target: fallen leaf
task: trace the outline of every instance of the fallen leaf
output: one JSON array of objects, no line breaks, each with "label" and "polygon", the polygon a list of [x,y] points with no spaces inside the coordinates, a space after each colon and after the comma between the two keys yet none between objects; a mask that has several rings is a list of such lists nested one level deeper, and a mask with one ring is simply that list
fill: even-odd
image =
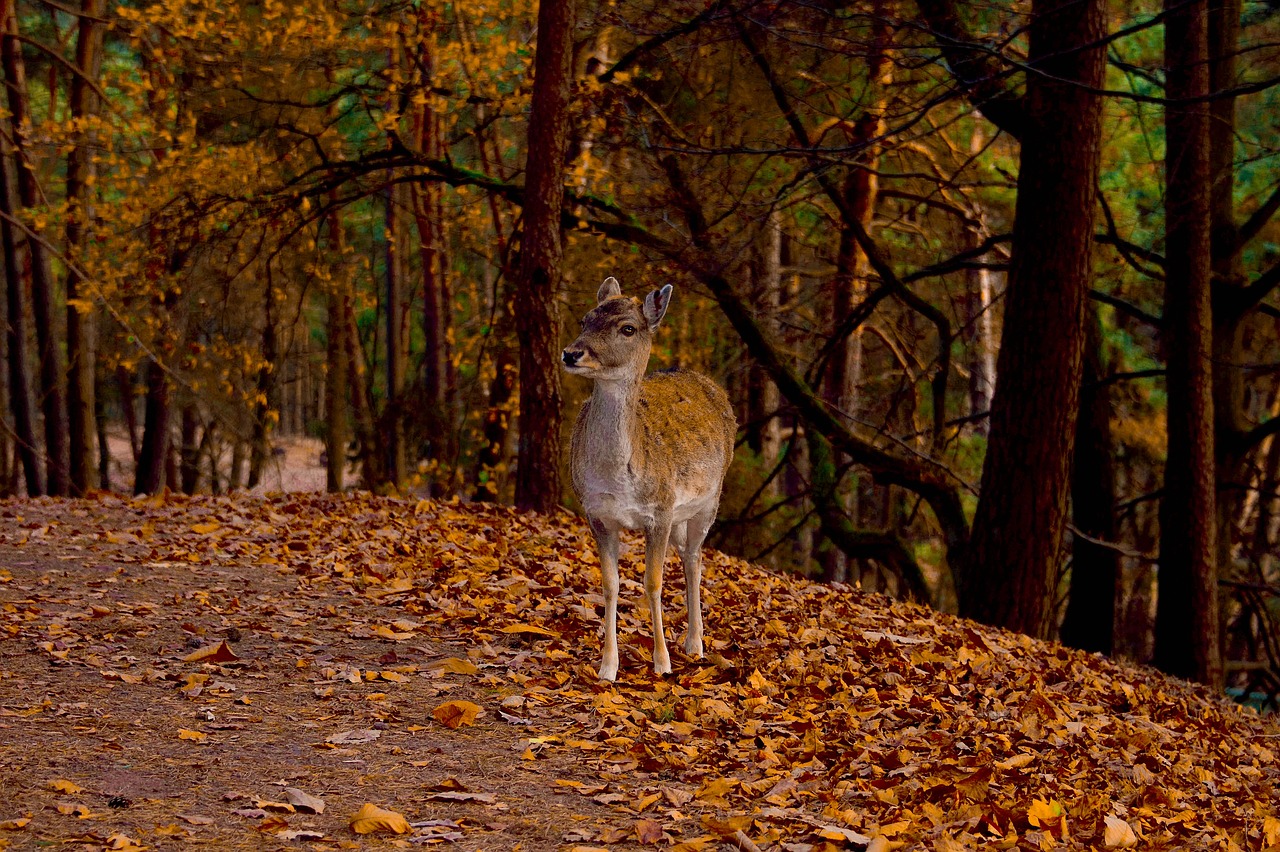
[{"label": "fallen leaf", "polygon": [[450,657],[440,660],[434,661],[427,666],[428,671],[435,673],[451,672],[459,674],[472,675],[478,673],[478,667],[470,661],[454,657]]},{"label": "fallen leaf", "polygon": [[194,524],[191,528],[192,531],[198,534],[203,535],[213,532],[221,527],[221,523],[216,521],[212,521],[210,522],[200,523]]},{"label": "fallen leaf", "polygon": [[218,663],[235,661],[239,659],[224,639],[215,644],[202,647],[182,658],[184,662],[203,662]]},{"label": "fallen leaf", "polygon": [[325,807],[324,801],[297,788],[289,787],[284,789],[285,800],[299,810],[305,812],[317,814],[323,814]]},{"label": "fallen leaf", "polygon": [[23,817],[0,821],[0,830],[15,831],[24,829],[31,821],[31,817]]},{"label": "fallen leaf", "polygon": [[559,638],[560,634],[552,630],[536,625],[521,623],[502,628],[501,632],[507,634],[526,634],[540,636],[550,638]]},{"label": "fallen leaf", "polygon": [[388,833],[403,834],[409,833],[412,829],[407,821],[401,814],[378,807],[370,803],[366,803],[361,808],[351,819],[349,825],[352,831],[360,835],[382,832]]},{"label": "fallen leaf", "polygon": [[210,825],[214,823],[214,819],[206,816],[189,814],[176,814],[177,817],[193,825]]},{"label": "fallen leaf", "polygon": [[1108,815],[1104,819],[1105,824],[1104,837],[1104,847],[1109,848],[1132,848],[1138,844],[1138,840],[1131,826],[1124,820],[1114,816]]},{"label": "fallen leaf", "polygon": [[475,704],[464,700],[456,700],[443,703],[435,708],[432,712],[432,716],[438,721],[451,729],[456,729],[464,725],[472,725],[482,708]]},{"label": "fallen leaf", "polygon": [[139,852],[148,848],[125,835],[117,833],[109,836],[106,841],[104,849],[114,852]]},{"label": "fallen leaf", "polygon": [[275,836],[283,840],[298,841],[309,841],[314,842],[326,840],[324,832],[306,829],[291,829],[279,832]]},{"label": "fallen leaf", "polygon": [[446,791],[433,794],[427,798],[434,800],[457,801],[475,801],[487,804],[493,804],[496,800],[496,795],[492,793],[471,792],[459,791]]},{"label": "fallen leaf", "polygon": [[207,740],[208,736],[206,733],[190,729],[180,728],[178,731],[178,738],[199,743]]},{"label": "fallen leaf", "polygon": [[655,845],[664,841],[665,835],[661,824],[653,820],[647,819],[640,819],[635,822],[634,828],[637,841],[642,844],[651,845]]},{"label": "fallen leaf", "polygon": [[58,780],[50,782],[49,787],[54,791],[72,795],[82,792],[83,788],[68,780]]},{"label": "fallen leaf", "polygon": [[371,742],[377,739],[381,736],[381,732],[373,729],[362,729],[337,733],[327,738],[325,742],[336,745],[346,745],[359,744]]}]

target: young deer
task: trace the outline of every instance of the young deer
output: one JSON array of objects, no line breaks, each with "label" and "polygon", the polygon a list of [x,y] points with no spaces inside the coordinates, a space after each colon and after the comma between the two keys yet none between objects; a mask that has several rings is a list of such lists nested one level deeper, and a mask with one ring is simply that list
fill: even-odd
[{"label": "young deer", "polygon": [[663,629],[661,597],[662,571],[669,541],[676,546],[684,566],[688,623],[684,649],[692,657],[703,656],[700,549],[717,513],[723,482],[733,454],[737,423],[725,392],[705,375],[679,370],[645,375],[653,336],[671,300],[671,284],[649,294],[644,301],[622,296],[618,282],[610,276],[597,291],[598,305],[583,317],[581,334],[562,354],[565,370],[595,381],[593,393],[578,415],[570,447],[573,486],[588,516],[600,558],[606,609],[603,660],[598,673],[601,680],[615,681],[619,663],[616,633],[620,529],[645,530],[645,589],[653,625],[653,658],[655,674],[669,674],[671,666]]}]

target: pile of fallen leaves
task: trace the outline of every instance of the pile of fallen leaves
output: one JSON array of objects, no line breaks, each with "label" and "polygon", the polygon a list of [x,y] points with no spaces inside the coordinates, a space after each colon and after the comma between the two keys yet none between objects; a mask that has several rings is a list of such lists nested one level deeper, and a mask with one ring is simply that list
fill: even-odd
[{"label": "pile of fallen leaves", "polygon": [[[590,534],[578,518],[524,515],[499,507],[353,496],[128,500],[104,494],[93,500],[10,502],[0,508],[0,779],[11,796],[0,816],[0,845],[41,840],[120,850],[215,838],[225,847],[263,837],[330,848],[391,843],[452,843],[467,848],[709,848],[780,849],[1175,848],[1259,850],[1280,845],[1275,724],[1157,673],[975,625],[931,610],[770,572],[717,553],[707,553],[704,592],[708,656],[699,662],[680,656],[682,572],[669,568],[665,593],[675,673],[655,679],[640,583],[643,549],[635,538],[624,558],[619,682],[598,683],[600,578]],[[151,782],[111,803],[110,774],[146,764]],[[79,754],[61,754],[56,743],[82,738]],[[98,805],[74,797],[95,784]],[[293,779],[264,777],[300,765]]]}]

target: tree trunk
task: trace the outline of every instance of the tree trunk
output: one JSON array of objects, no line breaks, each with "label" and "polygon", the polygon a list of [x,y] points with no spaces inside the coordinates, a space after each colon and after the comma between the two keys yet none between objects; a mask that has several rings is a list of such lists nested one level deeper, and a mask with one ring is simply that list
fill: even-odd
[{"label": "tree trunk", "polygon": [[1218,606],[1210,292],[1211,260],[1208,106],[1187,101],[1208,94],[1206,3],[1202,0],[1167,0],[1165,30],[1166,94],[1166,273],[1163,335],[1167,364],[1168,447],[1160,521],[1161,531],[1155,665],[1169,673],[1198,680],[1219,691],[1223,686]]},{"label": "tree trunk", "polygon": [[538,18],[538,36],[528,134],[522,246],[515,286],[515,321],[520,344],[520,411],[516,506],[549,514],[559,506],[561,495],[561,451],[560,322],[558,304],[562,251],[561,214],[564,191],[564,163],[569,134],[569,106],[576,0],[540,0]]},{"label": "tree trunk", "polygon": [[[346,321],[343,307],[349,285],[344,281],[333,281],[333,290],[328,294],[325,408],[326,488],[330,492],[343,492],[348,438],[348,400],[350,384],[346,358]],[[336,236],[331,228],[331,245]]]},{"label": "tree trunk", "polygon": [[969,550],[956,580],[961,615],[1035,636],[1047,637],[1065,526],[1084,341],[1085,302],[1091,282],[1092,228],[1101,145],[1101,99],[1085,88],[1102,86],[1105,55],[1103,1],[1034,0],[1032,12],[1025,110],[1027,125],[1022,136],[1016,214],[1004,328],[1016,332],[1004,335],[996,366],[999,377],[992,403],[991,432]]},{"label": "tree trunk", "polygon": [[266,290],[265,322],[262,337],[262,357],[265,363],[258,369],[257,382],[257,397],[254,407],[247,487],[251,489],[257,486],[261,481],[270,451],[270,438],[274,417],[278,417],[278,406],[275,401],[279,388],[275,378],[280,362],[277,339],[277,324],[274,316],[272,287],[268,286]]},{"label": "tree trunk", "polygon": [[[48,248],[37,239],[28,239],[28,252],[31,262],[31,289],[34,321],[39,359],[40,397],[44,420],[47,490],[51,495],[67,495],[70,491],[70,475],[68,451],[68,419],[64,369],[62,365],[62,341],[58,332],[61,326],[55,315],[55,287]],[[5,36],[0,42],[14,142],[17,148],[15,156],[19,200],[23,208],[31,209],[41,205],[41,193],[33,167],[35,153],[30,150],[26,136],[30,123],[25,68],[18,39],[18,22],[14,3],[5,0],[0,6],[4,11]]]},{"label": "tree trunk", "polygon": [[1074,526],[1077,532],[1073,539],[1070,593],[1061,633],[1063,644],[1108,655],[1112,655],[1121,557],[1117,550],[1089,540],[1116,541],[1115,504],[1115,461],[1110,422],[1112,403],[1109,384],[1101,382],[1104,375],[1101,329],[1096,316],[1087,319],[1084,367],[1072,478],[1072,505]]},{"label": "tree trunk", "polygon": [[199,483],[199,473],[200,445],[196,440],[199,429],[199,417],[195,405],[189,404],[182,407],[180,422],[180,463],[179,467],[180,489],[183,494],[191,495],[196,493]]},{"label": "tree trunk", "polygon": [[[93,453],[95,434],[95,313],[93,301],[83,290],[83,281],[78,269],[79,251],[93,216],[89,187],[95,168],[91,151],[97,134],[87,129],[79,135],[67,158],[66,194],[68,205],[68,217],[65,230],[66,250],[69,260],[66,280],[68,379],[68,441],[70,487],[73,494],[81,495],[99,485],[98,471],[94,465]],[[76,55],[80,73],[72,75],[69,107],[73,121],[86,122],[96,115],[98,107],[96,95],[88,81],[96,81],[100,75],[103,26],[99,20],[105,7],[104,0],[82,0]]]},{"label": "tree trunk", "polygon": [[346,363],[354,423],[359,446],[358,451],[362,473],[362,487],[373,491],[382,479],[371,396],[366,378],[365,363],[354,308],[354,296],[347,287],[343,296],[343,312],[346,325],[345,341],[346,347]]},{"label": "tree trunk", "polygon": [[[1245,365],[1255,359],[1246,342],[1246,327],[1252,311],[1239,309],[1235,302],[1244,285],[1235,216],[1234,175],[1236,135],[1235,97],[1216,95],[1209,105],[1209,194],[1212,258],[1212,328],[1214,425],[1216,485],[1216,560],[1220,572],[1231,568],[1237,530],[1234,520],[1243,498],[1241,485],[1249,480],[1252,470],[1250,450],[1242,440],[1249,430],[1247,378]],[[1225,0],[1207,5],[1209,93],[1221,93],[1238,84],[1236,61],[1242,5],[1240,0]]]},{"label": "tree trunk", "polygon": [[28,496],[44,494],[44,481],[40,463],[35,418],[35,403],[27,343],[30,317],[20,265],[18,245],[12,220],[16,204],[16,169],[13,162],[13,153],[6,143],[0,153],[0,245],[2,249],[6,289],[7,327],[7,345],[10,404],[12,408],[17,453],[22,465]]},{"label": "tree trunk", "polygon": [[385,427],[382,431],[385,456],[383,467],[388,483],[399,491],[407,480],[407,452],[405,431],[408,315],[409,311],[405,270],[403,196],[403,187],[394,184],[385,191],[386,236],[385,281],[386,390],[387,400],[383,418]]},{"label": "tree trunk", "polygon": [[146,396],[143,435],[135,473],[134,494],[152,494],[161,491],[165,485],[170,444],[171,394],[168,374],[160,363],[154,359],[148,359],[146,369]]}]

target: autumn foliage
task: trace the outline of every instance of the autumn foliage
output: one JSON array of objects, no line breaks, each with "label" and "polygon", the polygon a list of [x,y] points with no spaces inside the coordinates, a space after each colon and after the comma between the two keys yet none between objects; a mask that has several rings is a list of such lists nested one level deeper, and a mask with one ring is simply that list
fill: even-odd
[{"label": "autumn foliage", "polygon": [[410,836],[415,842],[452,840],[488,848],[858,849],[1125,848],[1267,849],[1280,842],[1276,729],[1270,721],[1163,675],[838,586],[818,584],[707,553],[707,660],[675,659],[672,677],[651,676],[646,614],[640,611],[638,547],[624,558],[620,681],[598,683],[600,580],[588,529],[571,515],[532,516],[497,507],[370,497],[100,498],[81,502],[45,500],[5,504],[0,576],[0,780],[8,792],[0,845],[72,842],[89,849],[160,847],[169,837],[233,848],[253,848],[267,836],[345,846],[360,837]]}]

